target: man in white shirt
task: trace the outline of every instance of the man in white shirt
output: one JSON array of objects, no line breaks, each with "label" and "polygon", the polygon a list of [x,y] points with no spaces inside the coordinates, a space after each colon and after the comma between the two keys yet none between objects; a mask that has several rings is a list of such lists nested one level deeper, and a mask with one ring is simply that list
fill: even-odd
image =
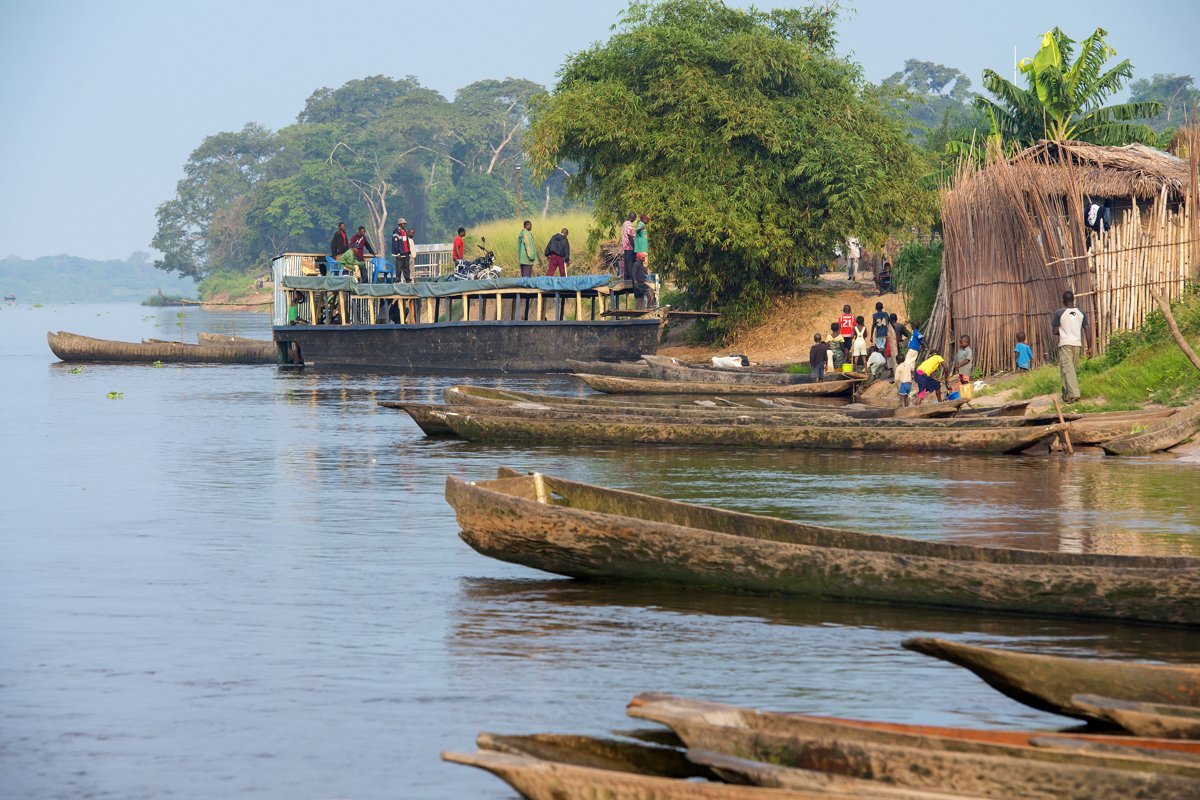
[{"label": "man in white shirt", "polygon": [[851,237],[847,240],[846,247],[847,280],[855,281],[857,268],[860,259],[861,251],[861,246],[857,237]]},{"label": "man in white shirt", "polygon": [[1058,362],[1062,383],[1062,395],[1065,402],[1070,403],[1078,401],[1081,397],[1077,374],[1077,368],[1080,361],[1085,339],[1087,343],[1087,354],[1090,358],[1092,338],[1084,313],[1076,307],[1073,291],[1067,291],[1063,293],[1064,306],[1056,310],[1052,318],[1052,328],[1059,341],[1058,350]]}]

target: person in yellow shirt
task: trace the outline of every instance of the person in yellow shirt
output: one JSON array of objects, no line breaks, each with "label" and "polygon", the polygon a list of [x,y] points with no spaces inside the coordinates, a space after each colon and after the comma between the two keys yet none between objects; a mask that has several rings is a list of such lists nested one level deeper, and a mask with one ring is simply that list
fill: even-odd
[{"label": "person in yellow shirt", "polygon": [[937,377],[945,372],[945,360],[937,353],[932,350],[930,356],[920,363],[915,374],[915,378],[919,391],[917,397],[917,404],[922,404],[928,393],[934,392],[938,402],[942,402],[942,378]]}]

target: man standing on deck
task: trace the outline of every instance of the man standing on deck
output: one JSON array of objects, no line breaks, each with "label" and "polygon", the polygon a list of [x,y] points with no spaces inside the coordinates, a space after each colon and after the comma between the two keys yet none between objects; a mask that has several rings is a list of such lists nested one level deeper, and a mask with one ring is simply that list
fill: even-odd
[{"label": "man standing on deck", "polygon": [[391,251],[396,261],[396,277],[403,282],[412,283],[411,270],[411,260],[412,244],[405,227],[407,219],[399,218],[392,235]]},{"label": "man standing on deck", "polygon": [[345,229],[346,223],[340,222],[338,228],[331,241],[331,256],[336,259],[350,249],[349,240]]},{"label": "man standing on deck", "polygon": [[547,275],[552,276],[556,275],[566,277],[566,266],[570,266],[570,247],[568,238],[568,229],[564,228],[561,232],[553,235],[549,241],[544,253],[547,258]]},{"label": "man standing on deck", "polygon": [[1052,318],[1052,328],[1059,341],[1058,348],[1058,362],[1062,384],[1062,396],[1065,403],[1077,402],[1082,397],[1078,382],[1077,371],[1084,345],[1085,335],[1087,344],[1087,354],[1090,358],[1092,342],[1091,332],[1087,325],[1086,316],[1076,306],[1073,292],[1069,290],[1063,293],[1062,299],[1064,305],[1055,311]]},{"label": "man standing on deck", "polygon": [[453,241],[451,255],[452,261],[456,263],[465,260],[465,246],[464,237],[466,232],[464,227],[457,228],[457,234]]},{"label": "man standing on deck", "polygon": [[622,266],[622,277],[626,280],[632,280],[634,273],[634,264],[636,259],[635,240],[636,236],[635,227],[636,214],[630,213],[622,226],[621,240],[623,257]]},{"label": "man standing on deck", "polygon": [[542,258],[536,247],[532,232],[532,224],[530,220],[524,220],[523,228],[518,237],[518,261],[522,277],[532,277],[534,273],[534,264],[541,262]]}]

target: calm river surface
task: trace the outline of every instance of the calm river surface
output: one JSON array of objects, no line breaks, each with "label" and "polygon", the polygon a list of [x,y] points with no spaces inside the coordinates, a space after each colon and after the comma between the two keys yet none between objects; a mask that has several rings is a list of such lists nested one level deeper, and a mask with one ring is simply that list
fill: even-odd
[{"label": "calm river surface", "polygon": [[[402,395],[432,399],[455,379],[362,372],[284,371],[268,366],[71,366],[58,363],[45,345],[45,331],[64,329],[105,338],[178,337],[178,310],[119,305],[5,306],[0,308],[0,406],[4,427],[0,503],[0,796],[30,798],[513,798],[496,778],[438,761],[440,750],[469,750],[478,731],[603,733],[638,726],[622,712],[634,693],[653,690],[782,709],[915,722],[1050,728],[1068,721],[1030,710],[994,692],[968,673],[899,648],[903,637],[923,634],[1105,657],[1200,661],[1200,636],[1168,629],[577,583],[484,558],[463,544],[442,493],[446,474],[488,479],[501,464],[743,510],[909,536],[1069,550],[1200,555],[1200,468],[1161,460],[1106,461],[1101,457],[954,457],[653,448],[517,448],[425,439],[405,415],[375,405]],[[266,315],[188,311],[181,323],[189,341],[198,329],[268,337]],[[578,393],[574,380],[560,377],[488,380],[511,387]]]}]

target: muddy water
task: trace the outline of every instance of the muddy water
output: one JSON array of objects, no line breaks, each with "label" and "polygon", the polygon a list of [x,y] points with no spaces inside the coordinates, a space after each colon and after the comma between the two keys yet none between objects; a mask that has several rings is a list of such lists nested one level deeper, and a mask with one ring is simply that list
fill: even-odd
[{"label": "muddy water", "polygon": [[[967,673],[900,649],[905,636],[931,634],[1079,654],[1200,661],[1197,636],[1167,629],[573,582],[483,558],[462,544],[441,492],[446,473],[484,479],[504,464],[686,500],[907,536],[1074,551],[1200,554],[1200,468],[1160,460],[1106,461],[1099,457],[946,457],[655,448],[514,448],[425,439],[402,414],[377,407],[380,399],[433,398],[453,379],[354,372],[290,372],[255,366],[187,367],[84,366],[80,372],[55,362],[43,339],[49,328],[126,339],[178,336],[176,309],[80,305],[0,308],[0,394],[5,425],[0,487],[0,794],[16,797],[506,798],[514,795],[490,776],[437,761],[443,749],[470,749],[476,732],[596,732],[636,726],[622,712],[631,695],[649,689],[770,707],[918,722],[1051,728],[1066,721],[1009,702]],[[266,336],[264,316],[187,312],[182,329]],[[513,388],[579,393],[569,377],[489,380]]]}]

